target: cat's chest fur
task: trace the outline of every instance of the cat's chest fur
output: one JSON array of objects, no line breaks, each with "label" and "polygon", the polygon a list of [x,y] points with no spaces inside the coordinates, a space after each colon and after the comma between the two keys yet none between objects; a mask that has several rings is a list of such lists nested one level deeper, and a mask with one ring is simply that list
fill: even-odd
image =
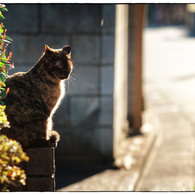
[{"label": "cat's chest fur", "polygon": [[[50,97],[48,97],[47,95],[46,100],[48,103],[48,105],[51,105],[51,111],[50,116],[54,116],[53,115],[59,106],[65,94],[65,86],[64,81],[60,81],[59,86],[54,89],[50,91]],[[56,101],[52,101],[51,102],[51,98],[54,98],[52,99]]]},{"label": "cat's chest fur", "polygon": [[49,89],[44,93],[41,95],[45,104],[47,105],[50,112],[47,120],[47,127],[46,136],[46,140],[48,140],[51,135],[51,132],[53,128],[53,124],[52,119],[54,113],[55,113],[59,106],[65,94],[65,90],[64,81],[60,81],[59,86],[58,84],[55,88]]},{"label": "cat's chest fur", "polygon": [[48,106],[47,107],[49,111],[49,115],[52,116],[55,112],[59,106],[59,105],[65,94],[65,88],[64,81],[60,81],[57,83],[53,84],[45,82],[41,83],[41,82],[38,83],[37,88],[37,93],[40,93],[41,98],[44,104]]},{"label": "cat's chest fur", "polygon": [[[52,118],[54,113],[55,113],[61,102],[65,94],[64,81],[61,81],[59,87],[55,89],[55,93],[54,95],[53,90],[51,96],[50,95],[50,99],[47,95],[46,100],[51,107],[50,117],[49,115],[47,122],[47,127],[46,140],[48,140],[51,135],[51,132],[53,128]],[[55,99],[53,100],[55,101],[51,101],[51,98]]]}]

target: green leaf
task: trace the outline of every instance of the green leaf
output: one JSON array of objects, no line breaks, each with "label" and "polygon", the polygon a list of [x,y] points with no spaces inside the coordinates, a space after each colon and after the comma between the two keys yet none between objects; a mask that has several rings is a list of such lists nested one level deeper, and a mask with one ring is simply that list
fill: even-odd
[{"label": "green leaf", "polygon": [[1,89],[0,96],[1,97],[3,97],[6,93],[6,89],[5,87],[2,91]]},{"label": "green leaf", "polygon": [[0,9],[0,10],[4,11],[8,11],[5,4],[1,4]]},{"label": "green leaf", "polygon": [[[11,69],[10,70],[14,69],[14,66],[8,64],[8,65],[6,65],[5,70],[9,69],[11,67]],[[11,66],[12,66],[12,67]]]},{"label": "green leaf", "polygon": [[6,81],[6,77],[4,73],[2,72],[0,72],[0,81],[2,81],[4,83]]},{"label": "green leaf", "polygon": [[4,31],[3,27],[2,29],[0,25],[0,33],[3,33]]},{"label": "green leaf", "polygon": [[4,26],[5,25],[0,25],[0,33],[3,33],[4,32],[4,28],[3,30]]},{"label": "green leaf", "polygon": [[5,19],[5,18],[0,10],[0,19]]},{"label": "green leaf", "polygon": [[0,7],[0,10],[3,11],[7,11],[9,10],[5,7]]},{"label": "green leaf", "polygon": [[[13,41],[10,37],[6,36],[5,37],[4,42],[9,42],[10,44],[12,40]],[[0,33],[3,33],[4,29],[2,32],[0,28]],[[4,35],[0,35],[1,40],[3,36]]]},{"label": "green leaf", "polygon": [[10,40],[8,41],[13,41],[10,37],[6,36],[5,39]]},{"label": "green leaf", "polygon": [[1,101],[0,102],[1,105],[5,105],[5,102]]},{"label": "green leaf", "polygon": [[3,60],[1,61],[0,62],[0,68],[2,68],[6,63],[7,62]]},{"label": "green leaf", "polygon": [[[5,61],[8,59],[5,57],[3,57],[2,60]],[[4,56],[5,56],[5,55],[4,54]]]},{"label": "green leaf", "polygon": [[6,85],[3,81],[1,84],[1,86],[6,87]]},{"label": "green leaf", "polygon": [[5,61],[6,63],[7,59],[5,56],[5,55],[0,55],[1,60],[0,61]]}]

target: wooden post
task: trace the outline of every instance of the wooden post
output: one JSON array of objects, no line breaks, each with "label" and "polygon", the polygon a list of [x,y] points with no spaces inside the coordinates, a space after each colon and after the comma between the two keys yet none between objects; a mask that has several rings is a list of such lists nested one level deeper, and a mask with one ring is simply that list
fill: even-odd
[{"label": "wooden post", "polygon": [[135,131],[139,131],[142,124],[141,115],[142,110],[143,106],[142,97],[142,36],[144,21],[144,13],[145,5],[143,4],[136,4],[135,7],[135,55],[134,78],[134,82],[133,109],[133,128]]}]

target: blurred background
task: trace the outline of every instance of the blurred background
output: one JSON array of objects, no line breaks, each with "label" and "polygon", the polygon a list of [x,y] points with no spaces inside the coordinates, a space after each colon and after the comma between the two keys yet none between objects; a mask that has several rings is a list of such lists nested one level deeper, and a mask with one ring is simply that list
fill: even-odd
[{"label": "blurred background", "polygon": [[[171,108],[175,111],[182,107],[189,116],[191,121],[195,121],[194,97],[195,93],[193,89],[195,72],[194,60],[195,38],[195,4],[76,4],[5,4],[9,11],[5,13],[4,27],[8,29],[7,34],[13,39],[13,43],[8,47],[13,53],[12,60],[15,64],[15,68],[10,74],[20,71],[27,71],[32,67],[43,53],[46,44],[53,48],[61,48],[65,45],[71,45],[74,68],[70,79],[66,81],[66,96],[56,113],[54,117],[54,129],[59,132],[61,139],[56,150],[56,181],[57,189],[67,186],[106,169],[108,164],[114,162],[120,157],[124,155],[123,145],[129,137],[144,134],[141,130],[144,124],[143,119],[143,112],[149,108],[148,98],[158,99],[158,94],[148,92],[148,86],[154,86],[165,94],[174,104]],[[95,166],[98,162],[101,165]]]}]

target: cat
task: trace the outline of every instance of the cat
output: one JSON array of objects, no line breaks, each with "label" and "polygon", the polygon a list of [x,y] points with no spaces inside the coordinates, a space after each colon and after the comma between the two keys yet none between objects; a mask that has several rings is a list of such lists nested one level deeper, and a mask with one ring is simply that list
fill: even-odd
[{"label": "cat", "polygon": [[46,45],[45,46],[45,51],[34,67],[33,67],[27,72],[19,72],[14,74],[6,79],[6,87],[10,88],[9,92],[7,96],[4,100],[6,106],[5,113],[10,124],[11,128],[2,128],[1,132],[9,138],[17,141],[21,144],[23,148],[34,147],[56,147],[60,137],[58,133],[52,129],[52,117],[59,105],[65,93],[64,87],[64,80],[68,79],[71,72],[73,68],[73,64],[71,58],[71,46],[65,46],[61,49],[53,49]]}]

